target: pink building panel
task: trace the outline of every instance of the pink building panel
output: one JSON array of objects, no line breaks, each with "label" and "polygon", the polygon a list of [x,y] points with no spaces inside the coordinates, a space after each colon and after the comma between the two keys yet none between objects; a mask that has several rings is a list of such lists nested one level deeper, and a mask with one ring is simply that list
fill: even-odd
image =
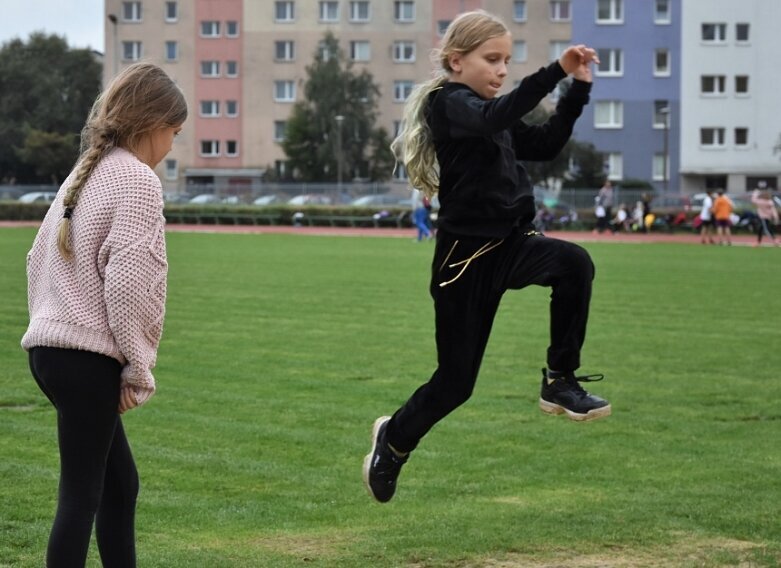
[{"label": "pink building panel", "polygon": [[441,37],[438,32],[440,21],[452,21],[458,14],[483,8],[483,0],[433,0],[432,11],[432,35],[433,45],[438,46],[440,43]]}]

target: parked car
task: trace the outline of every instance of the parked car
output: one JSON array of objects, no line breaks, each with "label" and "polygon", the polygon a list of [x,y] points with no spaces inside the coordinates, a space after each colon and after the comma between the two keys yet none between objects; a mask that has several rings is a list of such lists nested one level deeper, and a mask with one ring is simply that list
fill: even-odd
[{"label": "parked car", "polygon": [[353,200],[351,203],[352,206],[365,207],[388,207],[401,206],[404,199],[398,196],[383,194],[381,195],[366,195]]},{"label": "parked car", "polygon": [[18,201],[25,203],[49,203],[53,202],[56,196],[56,192],[29,192],[31,193],[26,193],[19,197]]},{"label": "parked car", "polygon": [[318,194],[302,194],[289,199],[288,204],[301,206],[302,205],[328,205],[332,202],[330,198],[326,196]]},{"label": "parked car", "polygon": [[264,206],[279,203],[281,200],[276,194],[270,194],[259,197],[253,201],[253,205]]},{"label": "parked car", "polygon": [[220,198],[213,194],[200,194],[190,199],[189,203],[194,204],[216,204],[221,202]]}]

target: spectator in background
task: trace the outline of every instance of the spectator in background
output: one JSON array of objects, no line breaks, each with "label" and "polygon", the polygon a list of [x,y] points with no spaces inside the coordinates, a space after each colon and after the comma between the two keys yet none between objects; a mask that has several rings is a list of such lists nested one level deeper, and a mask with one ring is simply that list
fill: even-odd
[{"label": "spectator in background", "polygon": [[702,209],[700,213],[700,218],[701,224],[700,229],[701,243],[706,245],[706,238],[707,240],[707,244],[715,244],[715,240],[713,238],[713,229],[714,223],[712,210],[713,206],[712,191],[708,189],[703,200]]},{"label": "spectator in background", "polygon": [[712,211],[715,221],[719,245],[723,245],[726,241],[726,245],[731,245],[731,217],[734,207],[732,201],[725,195],[723,190],[718,190],[717,197],[712,208]]},{"label": "spectator in background", "polygon": [[598,194],[599,204],[604,207],[606,220],[610,220],[612,218],[613,196],[613,187],[610,180],[606,180]]},{"label": "spectator in background", "polygon": [[625,204],[621,203],[617,211],[615,216],[611,221],[611,226],[613,233],[622,231],[629,232],[630,228],[630,222],[628,210]]},{"label": "spectator in background", "polygon": [[760,187],[754,190],[752,194],[752,203],[756,206],[759,223],[757,229],[757,241],[754,246],[760,246],[763,236],[770,238],[776,246],[779,246],[779,242],[774,233],[774,225],[779,223],[779,214],[772,199],[772,195],[767,191],[765,182],[760,182]]}]

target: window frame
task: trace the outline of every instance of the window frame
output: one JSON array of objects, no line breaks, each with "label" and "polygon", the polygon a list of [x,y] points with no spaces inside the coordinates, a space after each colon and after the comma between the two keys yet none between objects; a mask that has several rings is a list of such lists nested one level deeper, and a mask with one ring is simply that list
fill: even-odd
[{"label": "window frame", "polygon": [[393,103],[404,103],[410,95],[414,87],[414,82],[409,80],[394,80],[393,99]]},{"label": "window frame", "polygon": [[[278,142],[282,142],[285,140],[286,136],[287,120],[273,120],[273,141]],[[281,135],[280,132],[280,127],[281,129]]]},{"label": "window frame", "polygon": [[[416,6],[414,0],[394,0],[394,22],[399,23],[414,23],[416,20]],[[408,17],[404,15],[404,8],[411,8],[411,16]]]},{"label": "window frame", "polygon": [[[142,2],[138,0],[128,0],[122,2],[122,23],[139,23],[143,21],[143,11]],[[128,8],[130,8],[130,13],[128,13]]]},{"label": "window frame", "polygon": [[[739,149],[749,148],[749,127],[734,127],[733,132],[733,136],[734,146]],[[738,139],[738,135],[739,131],[744,131],[745,135],[745,140],[743,143],[739,143]]]},{"label": "window frame", "polygon": [[[367,62],[371,61],[371,42],[368,40],[351,40],[349,44],[350,54],[349,52],[350,61],[357,62]],[[365,46],[366,57],[358,57],[358,55],[362,53]]]},{"label": "window frame", "polygon": [[[221,37],[221,22],[218,20],[202,20],[200,23],[200,30],[199,34],[201,38],[217,38]],[[211,30],[207,30],[207,26],[211,28]]]},{"label": "window frame", "polygon": [[623,179],[623,153],[619,152],[606,152],[605,154],[607,166],[607,178],[613,181],[619,181]]},{"label": "window frame", "polygon": [[[221,73],[221,65],[219,60],[201,60],[200,63],[200,78],[219,78]],[[213,72],[209,73],[204,73],[205,65],[209,65]]]},{"label": "window frame", "polygon": [[[206,118],[217,118],[221,116],[220,109],[220,100],[215,100],[208,99],[199,101],[199,117]],[[209,105],[209,112],[204,112],[205,105]]]},{"label": "window frame", "polygon": [[[291,62],[295,61],[296,52],[294,40],[274,40],[274,62]],[[280,47],[282,47],[283,57],[280,57]]]},{"label": "window frame", "polygon": [[[238,140],[225,140],[225,157],[239,157],[239,144]],[[233,152],[230,151],[231,144],[233,144],[234,148]]]},{"label": "window frame", "polygon": [[[179,60],[179,45],[178,41],[174,40],[167,40],[164,42],[165,56],[165,62],[175,62]],[[170,55],[169,48],[173,45],[174,55],[173,57],[168,56]]]},{"label": "window frame", "polygon": [[[371,3],[367,0],[350,0],[349,7],[349,17],[348,19],[350,23],[366,23],[371,21]],[[362,6],[366,8],[366,18],[357,17],[356,14]]]},{"label": "window frame", "polygon": [[[392,48],[392,58],[394,63],[414,63],[416,60],[416,43],[411,40],[394,40]],[[409,49],[409,55],[407,52]]]},{"label": "window frame", "polygon": [[[274,23],[290,23],[295,22],[295,2],[292,0],[275,0],[274,5]],[[284,13],[283,17],[280,17],[280,8],[284,8]]]},{"label": "window frame", "polygon": [[[225,38],[238,38],[240,35],[240,28],[239,21],[235,20],[225,20]],[[234,27],[234,31],[231,33],[231,27]]]},{"label": "window frame", "polygon": [[[199,145],[199,153],[200,157],[209,158],[215,158],[220,156],[220,140],[207,139],[205,140],[200,140]],[[209,144],[211,147],[209,152],[204,152],[204,144]]]},{"label": "window frame", "polygon": [[[280,103],[293,103],[296,99],[296,84],[295,80],[287,79],[282,79],[273,81],[273,101]],[[278,97],[279,87],[283,87],[285,92],[283,97]]]},{"label": "window frame", "polygon": [[[671,56],[669,48],[655,48],[653,55],[653,75],[656,77],[669,77],[672,75],[671,66]],[[666,61],[666,67],[659,67],[659,56],[664,54]]]},{"label": "window frame", "polygon": [[[749,22],[737,22],[735,25],[735,44],[744,46],[750,44],[750,31],[751,27]],[[746,37],[745,39],[740,39],[740,30],[744,28]]]},{"label": "window frame", "polygon": [[164,166],[164,176],[166,180],[175,180],[179,178],[179,173],[178,160],[169,158],[166,158]]},{"label": "window frame", "polygon": [[[340,2],[333,0],[320,0],[318,6],[318,21],[332,23],[339,22],[340,18]],[[328,15],[324,10],[324,8],[328,8],[330,7],[335,8],[335,16],[332,18],[325,18],[324,15]]]},{"label": "window frame", "polygon": [[[737,97],[746,97],[750,96],[750,75],[734,75],[734,92]],[[741,80],[745,80],[745,90],[739,90]]]},{"label": "window frame", "polygon": [[[596,5],[596,16],[595,20],[597,25],[622,25],[624,22],[624,9],[623,0],[597,0]],[[605,19],[600,18],[600,8],[602,3],[608,2],[608,8],[609,16]]]},{"label": "window frame", "polygon": [[[708,45],[722,45],[727,43],[727,24],[723,22],[703,22],[701,25],[701,43]],[[706,28],[711,26],[713,27],[713,39],[706,38]],[[716,32],[720,30],[720,34]]]},{"label": "window frame", "polygon": [[[595,76],[606,77],[623,77],[623,49],[619,48],[598,48],[597,50],[598,56],[600,60],[600,64],[595,68],[594,72]],[[601,70],[599,66],[603,65],[603,61],[609,66],[609,70]]]},{"label": "window frame", "polygon": [[[598,130],[616,130],[624,128],[624,106],[622,100],[614,99],[607,99],[605,100],[599,100],[595,102],[594,113],[594,128]],[[598,116],[600,109],[605,107],[608,104],[609,114],[609,120],[606,122],[597,122],[601,117]]]},{"label": "window frame", "polygon": [[[126,41],[122,41],[122,62],[139,62],[143,57],[143,42],[138,40],[130,40]],[[131,47],[132,55],[128,56],[128,47]]]},{"label": "window frame", "polygon": [[[513,62],[519,63],[523,63],[528,61],[528,43],[524,40],[513,40],[512,53],[511,57]],[[522,57],[517,57],[519,48],[522,50]]]},{"label": "window frame", "polygon": [[[178,2],[174,0],[172,1],[165,1],[165,22],[169,23],[173,23],[178,21],[179,17]],[[169,8],[173,7],[174,16],[171,17]]]},{"label": "window frame", "polygon": [[[721,149],[726,148],[726,129],[723,127],[700,127],[700,149]],[[713,134],[714,143],[708,143],[704,142],[705,134],[709,132]]]},{"label": "window frame", "polygon": [[[238,100],[229,99],[225,101],[225,116],[229,118],[234,118],[239,116],[239,107]],[[235,108],[233,112],[230,111],[231,105]]]},{"label": "window frame", "polygon": [[[726,96],[726,88],[727,80],[726,75],[700,75],[700,97],[722,97]],[[712,90],[706,90],[706,81],[709,81],[712,85]]]},{"label": "window frame", "polygon": [[[672,0],[654,0],[654,24],[659,25],[670,25],[672,22],[672,8],[671,4]],[[664,15],[659,9],[659,5],[663,2],[667,5],[666,13]]]},{"label": "window frame", "polygon": [[[528,6],[526,0],[515,0],[513,3],[513,22],[524,22],[528,21]],[[522,17],[518,18],[518,12],[517,8],[522,6],[523,12]]]},{"label": "window frame", "polygon": [[[571,22],[572,18],[572,11],[571,0],[549,0],[549,19],[553,22]],[[561,16],[562,8],[566,6],[566,16]]]}]

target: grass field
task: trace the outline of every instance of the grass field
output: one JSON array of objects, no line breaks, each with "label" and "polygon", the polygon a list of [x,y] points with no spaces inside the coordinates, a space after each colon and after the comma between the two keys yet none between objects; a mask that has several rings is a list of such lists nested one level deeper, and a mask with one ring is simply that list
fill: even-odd
[{"label": "grass field", "polygon": [[[427,289],[431,244],[401,239],[169,233],[170,272],[167,318],[156,371],[159,391],[149,404],[123,417],[143,483],[136,520],[140,567],[458,567],[781,566],[781,321],[781,250],[672,244],[588,244],[598,270],[582,372],[605,372],[606,380],[591,389],[613,402],[613,417],[584,425],[541,414],[536,405],[547,337],[547,290],[538,287],[508,294],[500,309],[473,399],[430,432],[403,471],[395,500],[385,506],[373,502],[363,490],[360,471],[374,418],[396,409],[434,370],[433,311]],[[55,505],[58,467],[54,413],[30,377],[19,340],[27,324],[24,260],[35,230],[0,228],[0,566],[40,567]],[[88,566],[100,566],[93,545]]]}]

